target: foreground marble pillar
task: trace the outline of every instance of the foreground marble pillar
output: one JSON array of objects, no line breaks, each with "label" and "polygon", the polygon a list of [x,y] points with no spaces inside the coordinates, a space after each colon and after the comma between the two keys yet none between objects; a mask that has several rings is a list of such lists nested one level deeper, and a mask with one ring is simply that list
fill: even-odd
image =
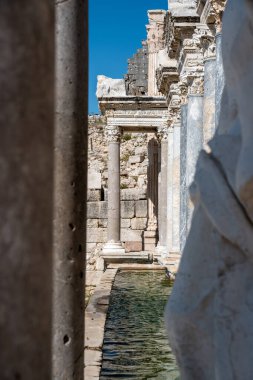
[{"label": "foreground marble pillar", "polygon": [[171,251],[172,253],[173,237],[173,162],[174,152],[173,154],[174,145],[173,141],[174,137],[173,127],[169,127],[168,130],[168,144],[167,151],[168,155],[167,156],[167,251],[168,255]]},{"label": "foreground marble pillar", "polygon": [[190,89],[189,97],[188,102],[187,123],[187,127],[186,160],[186,185],[188,193],[187,196],[187,223],[186,227],[187,235],[191,224],[193,209],[193,205],[189,195],[189,189],[193,181],[197,162],[198,156],[203,145],[203,78],[197,78]]},{"label": "foreground marble pillar", "polygon": [[158,218],[159,222],[158,227],[159,225],[159,242],[157,248],[158,252],[163,255],[167,255],[167,166],[168,144],[168,129],[167,122],[165,122],[165,126],[157,129],[158,137],[160,141],[161,153],[161,168],[159,190],[159,199],[158,197],[159,213]]},{"label": "foreground marble pillar", "polygon": [[216,99],[215,94],[216,84],[215,80],[216,76],[216,59],[215,55],[206,58],[204,64],[204,87],[203,110],[203,142],[205,147],[207,147],[207,143],[211,140],[214,135],[215,131],[216,121]]},{"label": "foreground marble pillar", "polygon": [[56,87],[55,174],[55,205],[54,228],[54,305],[53,378],[58,380],[83,379],[84,312],[84,302],[85,244],[85,210],[86,178],[86,139],[87,125],[86,121],[87,87],[87,41],[85,33],[87,29],[87,2],[80,0],[74,0],[70,2],[56,1]]},{"label": "foreground marble pillar", "polygon": [[0,248],[0,339],[1,343],[0,356],[0,379],[5,380],[23,379],[30,380],[51,380],[51,334],[52,296],[52,230],[53,208],[53,148],[54,124],[54,7],[51,1],[46,0],[42,2],[10,2],[0,1],[0,48],[1,52],[0,69],[0,84],[1,88],[0,99],[1,108],[0,119],[1,136],[0,141],[0,227],[1,231]]},{"label": "foreground marble pillar", "polygon": [[180,142],[181,124],[175,124],[173,129],[174,133],[173,140],[173,173],[172,184],[173,182],[172,191],[172,248],[171,252],[175,254],[180,254]]},{"label": "foreground marble pillar", "polygon": [[186,149],[187,143],[187,128],[188,108],[188,104],[182,104],[181,107],[181,122],[180,145],[180,251],[183,252],[187,235],[187,202],[188,198],[186,177],[187,175],[187,153]]},{"label": "foreground marble pillar", "polygon": [[106,128],[106,132],[108,141],[108,205],[108,229],[107,227],[108,239],[107,243],[103,249],[103,253],[111,253],[120,254],[125,252],[120,240],[120,174],[120,143],[121,131],[119,127],[111,126],[109,123]]},{"label": "foreground marble pillar", "polygon": [[252,277],[253,273],[253,176],[252,163],[253,141],[253,112],[252,103],[253,69],[253,28],[253,3],[247,0],[229,0],[225,11],[223,21],[223,58],[226,82],[225,87],[227,99],[222,98],[221,109],[222,121],[219,122],[218,129],[210,145],[211,153],[201,152],[197,163],[192,194],[195,205],[193,221],[167,311],[167,321],[170,340],[179,364],[182,380],[201,379],[225,380],[236,379],[252,380],[253,376],[253,309],[252,305],[253,295]]}]

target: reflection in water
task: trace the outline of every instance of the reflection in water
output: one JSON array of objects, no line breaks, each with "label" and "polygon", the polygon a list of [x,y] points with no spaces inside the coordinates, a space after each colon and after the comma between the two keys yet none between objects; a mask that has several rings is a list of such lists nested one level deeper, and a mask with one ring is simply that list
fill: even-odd
[{"label": "reflection in water", "polygon": [[103,362],[100,380],[127,379],[145,380],[149,379],[158,380],[179,380],[179,374],[177,370],[175,359],[168,345],[164,323],[164,308],[171,290],[168,281],[165,277],[164,272],[121,272],[117,275],[113,289],[108,314],[103,350]]}]

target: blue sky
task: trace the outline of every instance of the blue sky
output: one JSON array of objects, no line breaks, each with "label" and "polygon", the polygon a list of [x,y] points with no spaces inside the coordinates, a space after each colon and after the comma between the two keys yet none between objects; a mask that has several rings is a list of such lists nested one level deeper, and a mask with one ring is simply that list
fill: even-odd
[{"label": "blue sky", "polygon": [[90,25],[89,36],[90,61],[89,68],[89,113],[98,113],[98,108],[95,94],[96,90],[96,78],[99,74],[114,78],[122,78],[127,70],[127,59],[131,57],[141,45],[141,41],[146,38],[147,10],[152,9],[168,9],[168,0],[89,0]]}]

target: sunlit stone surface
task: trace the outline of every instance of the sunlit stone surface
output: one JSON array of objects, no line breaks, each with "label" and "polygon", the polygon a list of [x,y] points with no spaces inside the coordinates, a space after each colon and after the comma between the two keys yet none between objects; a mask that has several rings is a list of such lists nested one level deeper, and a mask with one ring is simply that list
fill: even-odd
[{"label": "sunlit stone surface", "polygon": [[252,158],[253,139],[252,129],[253,113],[251,99],[253,77],[252,72],[253,53],[252,49],[253,35],[252,27],[253,17],[253,5],[248,1],[229,0],[225,12],[223,30],[223,56],[226,85],[221,107],[221,116],[216,135],[210,144],[211,153],[202,152],[198,161],[194,183],[191,189],[191,195],[195,205],[195,209],[191,229],[184,252],[176,282],[167,310],[167,322],[171,343],[176,353],[181,370],[181,379],[243,379],[250,380],[253,376],[253,309],[252,305],[253,293],[252,281],[253,271],[252,257],[253,251],[252,207],[253,201],[252,189],[253,183]]}]

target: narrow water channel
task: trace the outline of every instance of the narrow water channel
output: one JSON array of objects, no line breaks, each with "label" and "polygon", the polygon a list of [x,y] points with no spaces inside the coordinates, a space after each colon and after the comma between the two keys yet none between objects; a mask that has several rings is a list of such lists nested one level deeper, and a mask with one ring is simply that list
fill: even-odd
[{"label": "narrow water channel", "polygon": [[164,308],[171,290],[169,282],[165,277],[164,272],[134,272],[122,271],[117,274],[112,292],[106,325],[105,336],[103,348],[103,360],[100,380],[125,379],[148,380],[179,380],[179,375],[174,357],[167,341],[164,323]]}]

